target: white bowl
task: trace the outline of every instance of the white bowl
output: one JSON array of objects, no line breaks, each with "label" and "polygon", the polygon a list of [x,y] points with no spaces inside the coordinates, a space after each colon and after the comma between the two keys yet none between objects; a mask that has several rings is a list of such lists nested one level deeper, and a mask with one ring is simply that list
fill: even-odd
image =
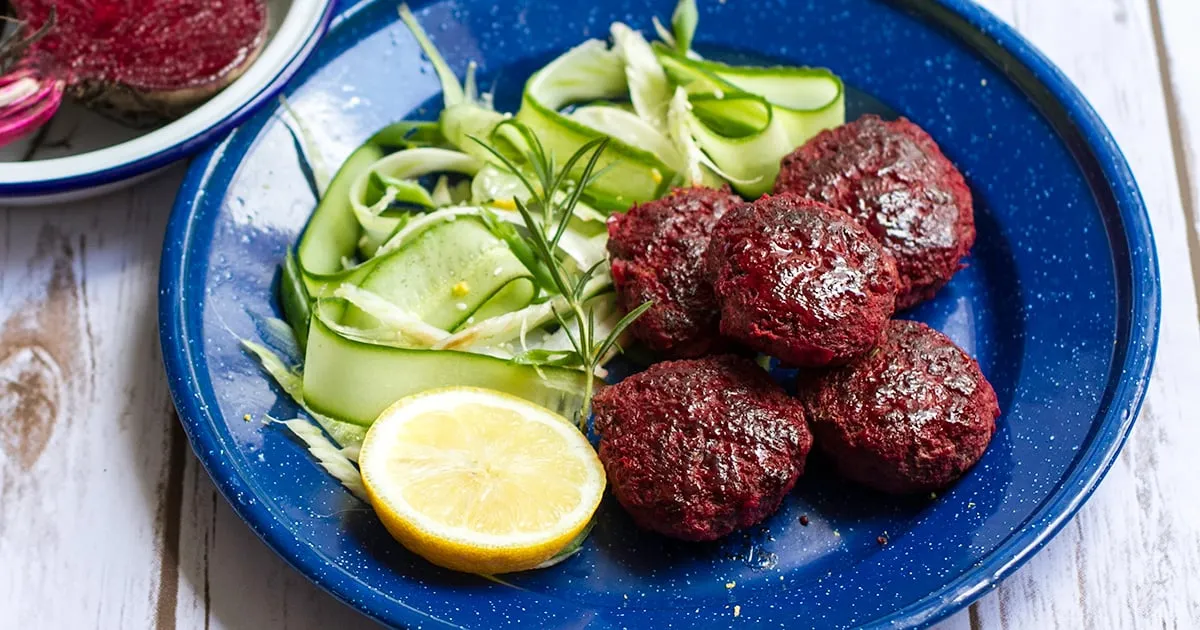
[{"label": "white bowl", "polygon": [[264,103],[275,97],[313,50],[333,14],[334,0],[267,0],[270,29],[267,42],[259,58],[236,81],[195,110],[178,119],[152,130],[131,129],[74,104],[65,104],[43,131],[37,147],[33,146],[35,133],[0,150],[0,205],[30,205],[75,200],[126,186],[180,159],[192,155],[242,122]]}]

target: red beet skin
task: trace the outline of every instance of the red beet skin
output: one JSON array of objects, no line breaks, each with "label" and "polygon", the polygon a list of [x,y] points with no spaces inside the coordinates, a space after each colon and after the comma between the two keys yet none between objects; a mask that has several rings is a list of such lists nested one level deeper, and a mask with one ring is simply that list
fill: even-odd
[{"label": "red beet skin", "polygon": [[939,490],[956,480],[980,458],[991,440],[1000,411],[995,393],[974,360],[941,333],[917,322],[894,320],[889,323],[883,341],[874,353],[845,367],[818,374],[801,374],[798,395],[804,401],[818,447],[829,455],[844,476],[880,491],[899,494]]},{"label": "red beet skin", "polygon": [[759,522],[774,512],[802,473],[812,441],[800,402],[788,396],[761,368],[748,359],[732,356],[711,356],[700,359],[659,363],[604,390],[594,398],[596,427],[601,436],[599,455],[616,498],[640,527],[683,540],[712,540]]},{"label": "red beet skin", "polygon": [[116,113],[174,116],[206,99],[236,79],[257,56],[266,39],[267,9],[261,0],[11,0],[18,17],[33,33],[47,21],[52,6],[56,6],[56,25],[34,43],[27,57],[47,76],[67,83],[67,94],[90,105],[111,109]]},{"label": "red beet skin", "polygon": [[968,254],[975,238],[972,197],[963,177],[924,130],[907,120],[885,121],[870,115],[848,124],[822,132],[782,160],[775,192],[795,192],[847,212],[871,232],[896,259],[901,285],[897,298],[897,309],[905,309],[932,297],[961,266],[960,260]]},{"label": "red beet skin", "polygon": [[713,231],[707,256],[708,272],[721,307],[720,330],[725,335],[793,366],[816,366],[844,364],[869,351],[876,344],[888,318],[893,314],[898,279],[894,260],[869,233],[846,214],[818,202],[790,194],[780,194],[737,207],[725,215]]},{"label": "red beet skin", "polygon": [[718,311],[711,287],[703,271],[703,260],[713,226],[731,208],[741,204],[742,200],[727,189],[687,188],[675,190],[665,198],[636,205],[625,214],[614,214],[609,220],[608,248],[612,258],[612,272],[620,303],[627,312],[648,301],[655,304],[632,324],[631,333],[651,349],[674,358],[689,358],[703,355],[722,345],[718,329]]}]

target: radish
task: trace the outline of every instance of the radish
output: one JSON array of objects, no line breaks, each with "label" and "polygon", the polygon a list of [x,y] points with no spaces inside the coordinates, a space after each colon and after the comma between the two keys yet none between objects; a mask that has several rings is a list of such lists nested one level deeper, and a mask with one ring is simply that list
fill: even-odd
[{"label": "radish", "polygon": [[255,61],[267,38],[267,11],[263,0],[9,0],[17,25],[0,44],[0,146],[47,122],[65,98],[71,98],[130,125],[140,126],[178,117],[208,99],[240,76]]}]

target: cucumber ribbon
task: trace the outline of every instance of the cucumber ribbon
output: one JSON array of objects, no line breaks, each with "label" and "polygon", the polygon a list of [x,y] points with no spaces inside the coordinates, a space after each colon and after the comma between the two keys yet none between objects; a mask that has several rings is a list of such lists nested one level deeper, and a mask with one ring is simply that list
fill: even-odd
[{"label": "cucumber ribbon", "polygon": [[[822,130],[844,123],[843,83],[825,68],[734,66],[701,59],[689,48],[699,17],[693,0],[680,1],[672,18],[673,33],[660,32],[665,41],[650,45],[638,32],[619,22],[611,25],[612,47],[599,40],[587,40],[549,63],[527,80],[516,119],[531,128],[554,155],[568,155],[602,134],[613,138],[602,165],[612,171],[589,189],[587,198],[593,205],[607,211],[627,209],[632,203],[660,197],[671,183],[717,187],[727,181],[744,196],[753,197],[771,191],[781,158]],[[490,159],[469,142],[471,136],[520,144],[521,138],[505,131],[506,115],[494,111],[474,94],[474,65],[468,67],[467,82],[472,89],[464,89],[407,8],[400,11],[442,80],[446,108],[441,117],[443,132],[451,143],[483,160]],[[607,103],[628,97],[632,108]],[[677,99],[678,88],[684,88],[686,104]]]},{"label": "cucumber ribbon", "polygon": [[[624,99],[630,93],[623,55],[600,40],[592,39],[584,42],[554,60],[530,77],[525,86],[520,107],[514,118],[531,129],[543,142],[548,153],[560,156],[571,155],[590,141],[610,134],[613,128],[597,129],[561,111],[572,105],[600,100]],[[608,211],[626,209],[636,202],[654,199],[662,195],[677,173],[673,167],[650,147],[661,147],[661,133],[641,123],[639,131],[652,137],[646,143],[628,135],[613,137],[599,166],[610,171],[592,185],[584,196],[594,207]],[[495,145],[501,140],[516,145],[511,154],[514,158],[522,154],[523,140],[503,123],[509,116],[497,112],[470,90],[464,88],[407,7],[401,6],[400,15],[435,68],[443,89],[444,109],[438,121],[447,140],[462,151],[484,160],[493,159],[470,138],[488,139]],[[467,84],[474,86],[474,65],[468,67]],[[570,175],[577,176],[584,165],[578,163]]]},{"label": "cucumber ribbon", "polygon": [[782,158],[822,130],[844,123],[844,90],[840,79],[829,70],[818,68],[777,66],[769,67],[734,66],[691,58],[656,42],[654,50],[668,77],[686,95],[687,107],[676,107],[675,111],[697,146],[711,162],[712,168],[723,175],[743,196],[754,197],[770,192]]},{"label": "cucumber ribbon", "polygon": [[430,389],[451,385],[485,387],[521,397],[566,415],[577,407],[583,376],[578,369],[518,365],[504,359],[481,354],[448,350],[414,349],[383,344],[371,339],[353,336],[353,330],[335,323],[346,306],[335,299],[323,299],[316,302],[309,332],[303,375],[303,394],[305,403],[316,412],[362,426],[369,426],[387,406],[402,397]]}]

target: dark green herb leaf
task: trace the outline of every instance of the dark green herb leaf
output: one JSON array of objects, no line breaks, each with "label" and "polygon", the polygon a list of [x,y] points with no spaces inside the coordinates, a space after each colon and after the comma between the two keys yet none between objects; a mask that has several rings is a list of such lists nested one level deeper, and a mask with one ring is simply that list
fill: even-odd
[{"label": "dark green herb leaf", "polygon": [[597,271],[608,261],[600,260],[595,263],[589,268],[583,272],[577,280],[572,297],[576,301],[582,301],[584,292]]},{"label": "dark green herb leaf", "polygon": [[553,246],[557,245],[566,229],[573,214],[573,210],[586,187],[593,181],[592,174],[603,151],[607,148],[610,138],[606,136],[584,144],[568,162],[568,169],[572,167],[587,151],[591,150],[592,154],[580,177],[580,183],[569,196],[564,206],[572,211],[564,213],[554,237],[551,242]]},{"label": "dark green herb leaf", "polygon": [[598,357],[603,357],[608,351],[612,347],[616,344],[623,333],[635,320],[653,306],[653,301],[647,301],[629,312],[617,323],[607,339],[601,344],[597,353]]},{"label": "dark green herb leaf", "polygon": [[[594,151],[592,155],[592,161],[595,161],[605,149],[610,139],[606,135],[588,142],[579,150],[569,158],[555,180],[554,189],[560,189],[564,185],[578,161],[584,157],[588,151]],[[581,185],[574,188],[576,197],[587,186],[587,182],[581,178]],[[567,205],[572,206],[577,202],[568,201]]]},{"label": "dark green herb leaf", "polygon": [[[557,309],[551,308],[552,312],[556,320],[573,347],[575,347],[579,354],[586,357],[587,355],[584,347],[572,332],[569,323]],[[582,328],[579,332],[584,332]]]}]

